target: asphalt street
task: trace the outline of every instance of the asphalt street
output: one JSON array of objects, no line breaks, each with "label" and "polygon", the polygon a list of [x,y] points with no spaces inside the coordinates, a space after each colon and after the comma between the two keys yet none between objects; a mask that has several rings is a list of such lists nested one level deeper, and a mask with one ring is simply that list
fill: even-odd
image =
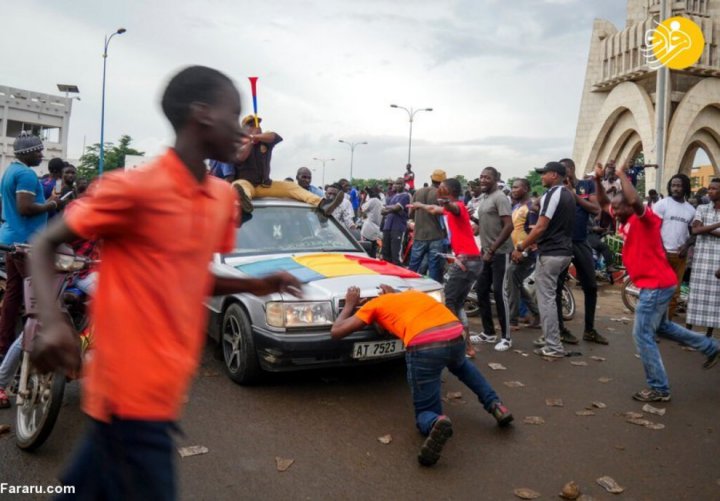
[{"label": "asphalt street", "polygon": [[[584,355],[551,362],[532,354],[532,341],[540,332],[528,329],[515,333],[513,348],[527,353],[496,353],[490,345],[483,345],[475,362],[516,417],[512,427],[501,430],[461,383],[448,373],[443,392],[449,395],[445,411],[453,421],[455,433],[435,468],[420,468],[415,457],[423,439],[415,429],[411,401],[402,361],[356,368],[272,375],[261,385],[245,388],[230,382],[208,348],[180,424],[185,435],[178,438],[178,447],[197,445],[209,448],[207,454],[176,459],[182,500],[392,499],[515,500],[514,489],[524,487],[541,493],[541,499],[555,499],[565,483],[574,480],[593,499],[656,500],[720,500],[720,456],[718,452],[720,429],[720,366],[707,372],[700,367],[705,358],[666,340],[660,345],[672,387],[672,402],[655,406],[667,410],[664,416],[643,413],[646,420],[664,425],[664,429],[654,429],[627,422],[626,412],[642,412],[643,405],[629,397],[645,385],[642,367],[635,355],[630,323],[617,320],[633,316],[623,310],[617,289],[606,286],[601,292],[597,318],[598,330],[611,339],[610,347],[581,342],[576,349]],[[79,409],[78,383],[71,383],[54,433],[40,450],[30,455],[17,449],[13,432],[0,436],[0,481],[15,485],[52,485],[70,456],[85,424]],[[626,490],[620,495],[609,494],[595,482],[601,476],[610,476]],[[14,409],[0,411],[0,422],[14,426]],[[525,424],[525,417],[540,416],[545,424]],[[285,471],[278,471],[278,460],[294,460]],[[581,314],[569,325],[579,335]],[[546,399],[562,399],[562,406],[548,406]],[[500,363],[506,370],[491,370],[488,363]],[[391,436],[389,444],[380,443],[378,437]],[[576,295],[582,311],[582,294],[577,288]],[[508,387],[510,381],[518,381],[524,386]],[[604,404],[604,408],[592,407],[593,402]],[[589,409],[594,415],[577,415]]]}]

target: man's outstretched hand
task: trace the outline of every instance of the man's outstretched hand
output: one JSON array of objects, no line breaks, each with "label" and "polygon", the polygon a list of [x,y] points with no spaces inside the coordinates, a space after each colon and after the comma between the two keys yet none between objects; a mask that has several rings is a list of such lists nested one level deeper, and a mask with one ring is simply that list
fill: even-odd
[{"label": "man's outstretched hand", "polygon": [[298,298],[302,298],[302,285],[296,277],[287,272],[281,271],[268,276],[263,279],[266,286],[271,290],[267,293],[277,292],[290,294]]},{"label": "man's outstretched hand", "polygon": [[61,370],[67,374],[80,369],[81,365],[81,353],[79,340],[73,329],[64,319],[42,328],[35,338],[30,357],[32,364],[42,373]]}]

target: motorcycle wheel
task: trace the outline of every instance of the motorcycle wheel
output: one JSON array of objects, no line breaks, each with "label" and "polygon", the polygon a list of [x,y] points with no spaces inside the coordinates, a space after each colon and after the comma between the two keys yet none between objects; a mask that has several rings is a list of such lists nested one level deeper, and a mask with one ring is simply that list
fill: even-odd
[{"label": "motorcycle wheel", "polygon": [[625,306],[630,312],[635,313],[636,307],[639,297],[639,288],[627,277],[624,281],[622,286],[621,293],[622,300]]},{"label": "motorcycle wheel", "polygon": [[40,447],[47,439],[51,433],[60,411],[63,399],[66,378],[64,374],[59,372],[55,373],[38,374],[32,370],[28,382],[28,395],[23,404],[17,406],[16,417],[16,443],[19,448],[26,451],[33,451]]},{"label": "motorcycle wheel", "polygon": [[574,296],[570,287],[565,283],[562,290],[562,310],[563,320],[568,321],[572,320],[574,318],[576,310],[576,304]]}]

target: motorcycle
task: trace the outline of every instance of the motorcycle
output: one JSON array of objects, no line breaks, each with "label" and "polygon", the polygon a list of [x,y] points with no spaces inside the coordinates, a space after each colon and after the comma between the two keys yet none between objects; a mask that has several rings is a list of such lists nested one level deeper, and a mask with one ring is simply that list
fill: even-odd
[{"label": "motorcycle", "polygon": [[[33,366],[30,360],[30,353],[34,339],[41,327],[39,323],[37,304],[27,266],[24,266],[23,275],[24,297],[24,307],[22,333],[22,352],[19,372],[10,388],[10,393],[16,396],[16,443],[19,448],[28,451],[32,451],[40,447],[50,435],[59,414],[68,377],[62,372],[39,373]],[[90,269],[97,261],[75,255],[70,246],[65,246],[56,253],[55,261],[56,275],[55,287],[61,308],[78,335],[83,356],[90,345],[90,332],[84,303],[69,305],[63,300],[64,294],[72,278],[82,271]],[[26,244],[17,244],[13,246],[0,245],[0,249],[28,259],[32,247]]]},{"label": "motorcycle", "polygon": [[[626,276],[623,281],[621,292],[622,301],[625,306],[631,313],[635,312],[639,298],[640,288],[633,283],[629,276]],[[687,309],[689,294],[689,284],[685,281],[681,286],[681,287],[677,305],[678,310],[683,311]]]},{"label": "motorcycle", "polygon": [[[569,321],[574,318],[576,311],[576,302],[570,284],[572,278],[568,275],[562,289],[562,308],[563,320]],[[475,285],[477,284],[473,283],[471,290],[466,299],[464,305],[465,314],[469,317],[475,317],[480,314],[480,310]],[[531,297],[535,298],[535,268],[522,285]],[[445,255],[448,261],[455,258],[449,255]],[[491,292],[491,302],[494,303],[494,298]],[[447,275],[444,280],[447,282]]]}]

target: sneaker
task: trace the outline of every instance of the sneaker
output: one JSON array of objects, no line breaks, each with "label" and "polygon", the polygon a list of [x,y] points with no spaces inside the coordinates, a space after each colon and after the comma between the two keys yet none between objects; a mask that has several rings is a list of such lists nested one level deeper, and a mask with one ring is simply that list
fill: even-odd
[{"label": "sneaker", "polygon": [[254,208],[251,199],[247,195],[243,189],[240,184],[232,184],[238,194],[240,199],[241,208],[243,213],[248,214],[252,213]]},{"label": "sneaker", "polygon": [[478,334],[474,334],[470,336],[470,342],[473,344],[487,343],[489,344],[494,343],[498,340],[496,335],[488,335],[483,332]]},{"label": "sneaker", "polygon": [[533,341],[533,345],[537,347],[544,347],[546,344],[546,340],[544,335]]},{"label": "sneaker", "polygon": [[494,349],[497,351],[506,351],[512,347],[512,341],[509,339],[501,339],[501,341],[496,344]]},{"label": "sneaker", "polygon": [[534,353],[540,356],[554,358],[564,358],[566,353],[557,351],[550,348],[546,346],[543,347],[533,350]]},{"label": "sneaker", "polygon": [[570,344],[574,345],[580,343],[579,342],[578,338],[573,335],[567,328],[562,328],[560,334],[561,341],[564,343]]},{"label": "sneaker", "polygon": [[720,360],[720,349],[717,349],[712,355],[708,356],[706,360],[703,364],[703,368],[705,369],[709,369],[715,366]]},{"label": "sneaker", "polygon": [[424,442],[418,455],[418,460],[421,465],[426,466],[432,466],[439,460],[442,450],[446,442],[453,435],[452,424],[449,418],[445,416],[440,416],[434,423],[429,435]]},{"label": "sneaker", "polygon": [[318,210],[327,217],[330,217],[335,209],[340,205],[344,198],[344,192],[340,191],[336,195],[332,200],[325,198],[321,200],[318,206]]},{"label": "sneaker", "polygon": [[670,393],[662,393],[654,389],[644,389],[632,395],[632,398],[638,401],[645,402],[667,402],[671,400]]},{"label": "sneaker", "polygon": [[592,330],[585,331],[583,335],[583,340],[590,342],[593,342],[598,344],[607,345],[610,343],[605,337],[598,333],[595,329],[590,329]]},{"label": "sneaker", "polygon": [[510,424],[514,419],[513,415],[510,412],[499,400],[492,405],[491,409],[491,413],[497,421],[499,427],[504,427]]},{"label": "sneaker", "polygon": [[5,409],[11,407],[10,399],[9,398],[4,388],[0,388],[0,409]]}]

